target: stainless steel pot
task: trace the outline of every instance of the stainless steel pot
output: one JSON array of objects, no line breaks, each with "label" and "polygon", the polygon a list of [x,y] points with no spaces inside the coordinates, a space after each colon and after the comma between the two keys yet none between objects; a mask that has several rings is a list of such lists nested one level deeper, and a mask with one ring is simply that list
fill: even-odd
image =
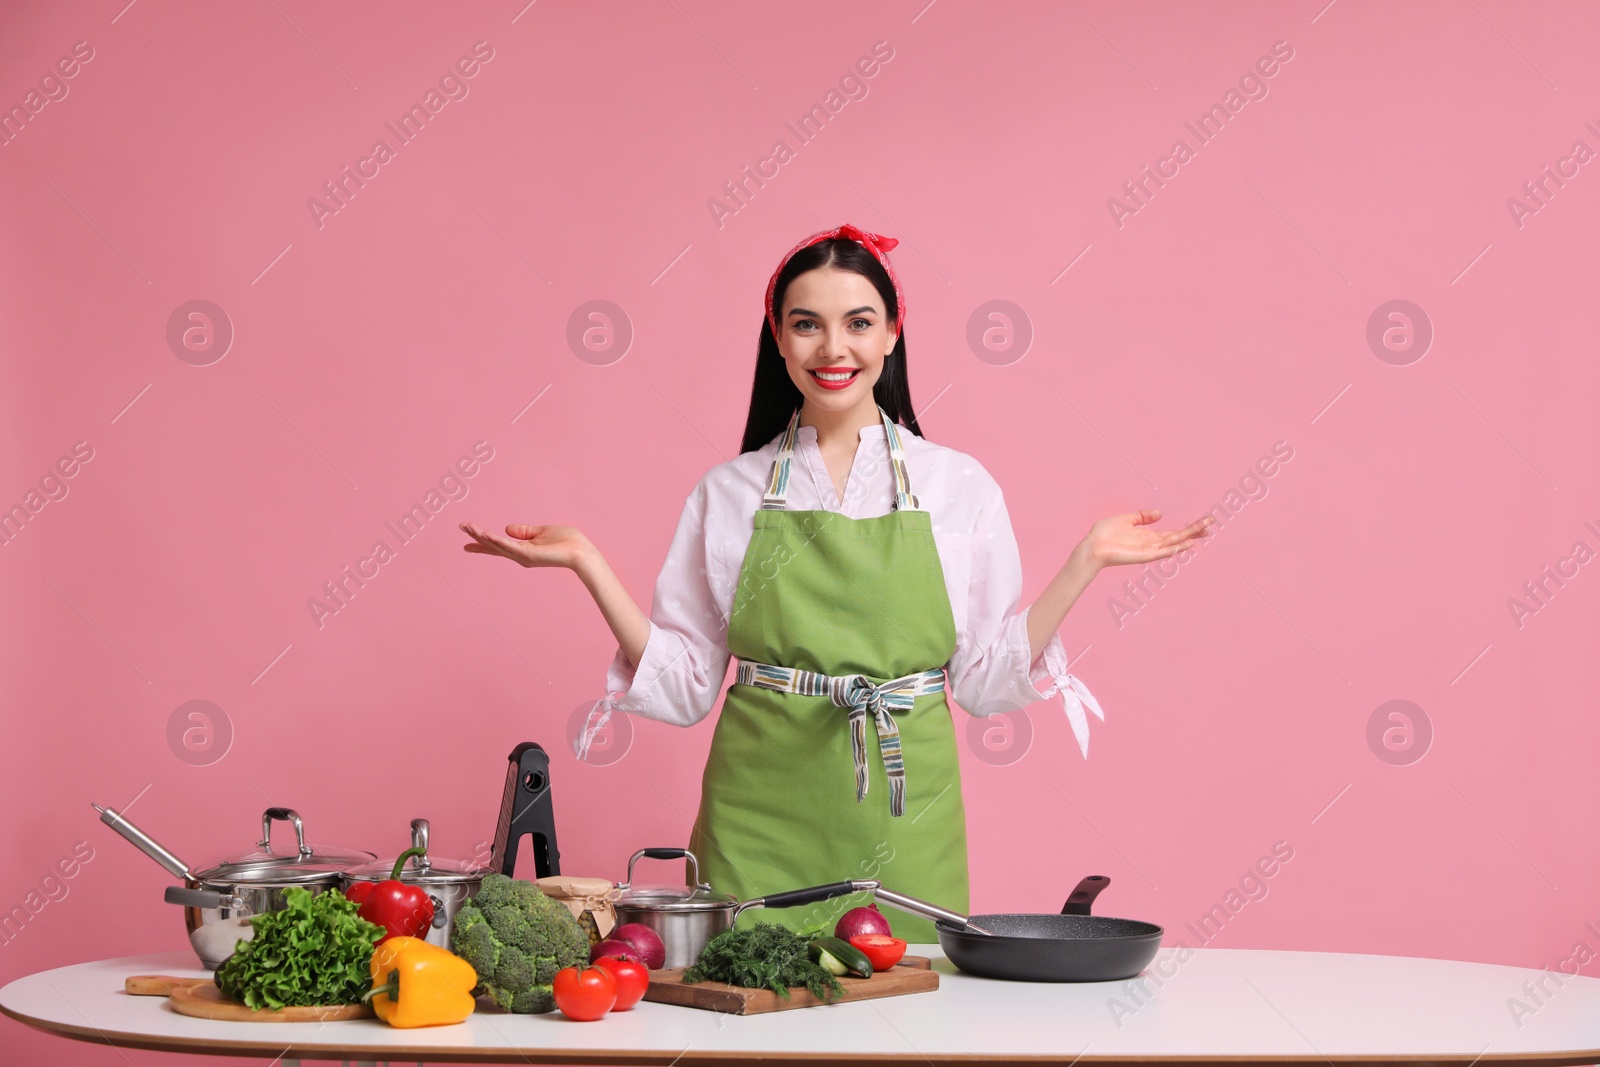
[{"label": "stainless steel pot", "polygon": [[[480,890],[483,877],[491,868],[468,861],[435,858],[431,853],[411,857],[401,870],[399,880],[407,884],[425,887],[434,907],[432,926],[425,934],[425,941],[449,949],[454,920],[461,907]],[[396,859],[365,864],[346,870],[341,877],[341,888],[347,892],[356,882],[382,882],[393,877]],[[430,829],[428,819],[411,819],[412,848],[428,849]]]},{"label": "stainless steel pot", "polygon": [[[648,848],[637,851],[629,860],[626,881],[618,887],[620,893],[614,904],[619,925],[636,922],[651,928],[661,937],[665,947],[664,969],[692,965],[711,938],[733,927],[739,915],[749,908],[768,907],[777,908],[801,906],[875,887],[878,883],[846,881],[780,893],[741,902],[734,896],[717,892],[700,880],[698,859],[692,852],[681,848]],[[689,860],[692,886],[632,886],[634,864],[641,858]]]},{"label": "stainless steel pot", "polygon": [[[307,843],[302,818],[290,808],[269,808],[262,815],[262,837],[254,851],[197,872],[113,810],[95,806],[102,820],[184,882],[184,886],[169,886],[164,894],[167,902],[182,905],[190,943],[203,965],[214,970],[232,955],[237,941],[254,936],[249,917],[284,908],[283,890],[297,885],[314,894],[339,886],[343,871],[376,859],[372,852],[332,848],[315,848]],[[275,851],[270,840],[271,825],[274,820],[292,823],[296,840],[293,851]]]}]

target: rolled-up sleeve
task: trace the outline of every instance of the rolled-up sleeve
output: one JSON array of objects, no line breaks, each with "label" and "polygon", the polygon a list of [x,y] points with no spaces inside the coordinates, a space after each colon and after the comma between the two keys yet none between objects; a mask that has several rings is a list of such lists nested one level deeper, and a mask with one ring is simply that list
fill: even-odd
[{"label": "rolled-up sleeve", "polygon": [[594,734],[618,711],[687,728],[708,716],[720,692],[731,654],[726,645],[726,616],[713,591],[713,582],[719,578],[720,562],[707,531],[707,482],[703,478],[687,499],[654,591],[648,639],[636,668],[619,646],[606,673],[607,695],[594,703],[573,748],[582,759]]},{"label": "rolled-up sleeve", "polygon": [[1033,703],[1059,694],[1083,757],[1089,748],[1086,710],[1103,721],[1104,713],[1083,683],[1067,672],[1068,660],[1059,633],[1053,633],[1037,657],[1029,658],[1028,608],[1019,609],[1022,590],[1022,570],[1019,550],[1000,487],[987,477],[985,491],[972,534],[966,627],[959,635],[947,672],[955,702],[973,715],[984,716],[1021,710]]}]

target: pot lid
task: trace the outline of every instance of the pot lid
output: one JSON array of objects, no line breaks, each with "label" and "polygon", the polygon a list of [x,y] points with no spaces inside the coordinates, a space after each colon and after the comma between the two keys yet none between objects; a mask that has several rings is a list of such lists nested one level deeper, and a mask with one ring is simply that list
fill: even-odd
[{"label": "pot lid", "polygon": [[[307,844],[302,819],[293,809],[269,808],[262,815],[262,839],[255,850],[195,873],[193,877],[198,881],[218,883],[332,885],[337,883],[340,875],[350,867],[371,862],[375,858],[372,852],[327,846],[318,847]],[[295,843],[287,848],[274,848],[270,835],[273,820],[289,821],[295,829]]]},{"label": "pot lid", "polygon": [[670,912],[724,910],[738,903],[738,897],[712,890],[709,886],[702,884],[694,887],[680,886],[637,886],[623,889],[613,904],[617,909],[632,908],[655,912]]},{"label": "pot lid", "polygon": [[[650,911],[672,912],[720,910],[739,903],[738,897],[715,891],[706,883],[700,880],[698,859],[690,850],[679,848],[646,848],[635,852],[628,862],[627,880],[618,887],[620,893],[613,899],[616,908],[637,908]],[[640,858],[663,859],[687,859],[693,884],[688,886],[633,886],[633,867]]]},{"label": "pot lid", "polygon": [[[440,858],[428,853],[410,856],[400,871],[399,880],[407,884],[436,885],[478,884],[492,868],[473,861]],[[352,881],[380,882],[393,878],[397,857],[391,859],[363,863],[344,872],[346,878]],[[427,849],[429,840],[429,820],[419,818],[411,820],[412,848]]]},{"label": "pot lid", "polygon": [[[424,867],[417,862],[428,858],[412,856],[401,870],[399,880],[407,884],[431,885],[452,884],[478,884],[492,868],[480,866],[467,861],[449,860],[433,860]],[[390,880],[393,875],[395,859],[363,863],[344,871],[342,875],[350,881],[380,882]]]}]

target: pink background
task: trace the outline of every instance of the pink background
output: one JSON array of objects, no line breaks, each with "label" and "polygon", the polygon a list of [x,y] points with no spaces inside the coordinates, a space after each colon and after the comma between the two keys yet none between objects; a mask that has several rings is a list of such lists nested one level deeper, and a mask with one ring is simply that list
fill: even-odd
[{"label": "pink background", "polygon": [[[17,106],[78,40],[94,55],[0,152],[4,205],[0,505],[18,505],[78,440],[94,455],[0,552],[7,750],[0,908],[19,907],[80,840],[94,856],[0,951],[0,981],[81,960],[183,948],[180,912],[160,900],[167,876],[95,820],[90,801],[122,808],[196,867],[248,848],[268,803],[296,807],[317,840],[394,854],[413,815],[431,819],[437,853],[466,857],[491,835],[507,751],[524,739],[549,747],[564,871],[617,878],[633,849],[685,842],[712,730],[637,722],[630,750],[608,766],[579,764],[565,742],[572,710],[600,695],[615,641],[576,577],[463,554],[457,521],[575,523],[598,544],[644,607],[689,488],[739,446],[767,274],[796,239],[846,221],[899,237],[914,395],[929,439],[975,455],[1005,488],[1032,601],[1096,518],[1153,506],[1175,527],[1219,506],[1219,533],[1134,615],[1113,617],[1129,567],[1100,575],[1062,627],[1075,670],[1107,710],[1082,761],[1056,701],[1032,708],[1030,746],[974,735],[963,754],[975,910],[1054,910],[1082,874],[1112,877],[1099,910],[1163,923],[1170,943],[1355,951],[1554,966],[1580,941],[1600,950],[1600,856],[1592,846],[1600,578],[1590,562],[1519,626],[1507,602],[1581,542],[1600,550],[1593,278],[1600,223],[1593,161],[1519,225],[1507,203],[1600,126],[1599,13],[1584,3],[932,4],[375,5],[111,3],[7,4],[0,18],[0,106]],[[456,99],[320,228],[306,205],[479,40],[494,50]],[[421,533],[319,629],[308,605],[479,442],[494,454]],[[195,298],[220,304],[236,334],[223,359],[195,367],[167,345],[168,318]],[[1435,333],[1427,353],[1383,361],[1366,341],[1369,316],[1397,298],[1420,305]],[[568,318],[589,300],[614,301],[632,326],[630,349],[579,358],[567,341]],[[233,741],[191,765],[167,741],[174,709],[197,698],[221,707]],[[1278,42],[1293,52],[1212,142],[1186,129]],[[968,323],[992,299],[1017,304],[1034,334],[1030,349],[978,358]],[[881,40],[891,52],[814,140],[801,145],[785,124],[820,102]],[[1188,930],[1279,842],[1294,853],[1207,943]],[[1434,737],[1380,760],[1368,722],[1391,699],[1419,706]],[[1194,156],[1120,227],[1107,203],[1183,138]],[[782,138],[794,157],[720,226],[708,203]],[[6,1019],[9,1064],[56,1063],[69,1047]],[[179,1062],[180,1057],[71,1045],[74,1063]],[[1294,454],[1267,479],[1248,474],[1281,440]]]}]

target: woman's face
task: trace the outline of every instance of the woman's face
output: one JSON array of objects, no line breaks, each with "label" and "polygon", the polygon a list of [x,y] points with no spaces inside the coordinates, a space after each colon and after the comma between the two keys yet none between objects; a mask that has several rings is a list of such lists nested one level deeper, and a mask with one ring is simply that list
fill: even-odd
[{"label": "woman's face", "polygon": [[[873,389],[886,358],[898,339],[886,315],[883,300],[872,283],[859,273],[828,267],[805,272],[794,279],[787,288],[779,321],[778,343],[790,376],[809,405],[832,411],[846,411],[860,404],[874,404]],[[833,377],[852,371],[854,376],[842,385],[818,378],[818,371]]]}]

